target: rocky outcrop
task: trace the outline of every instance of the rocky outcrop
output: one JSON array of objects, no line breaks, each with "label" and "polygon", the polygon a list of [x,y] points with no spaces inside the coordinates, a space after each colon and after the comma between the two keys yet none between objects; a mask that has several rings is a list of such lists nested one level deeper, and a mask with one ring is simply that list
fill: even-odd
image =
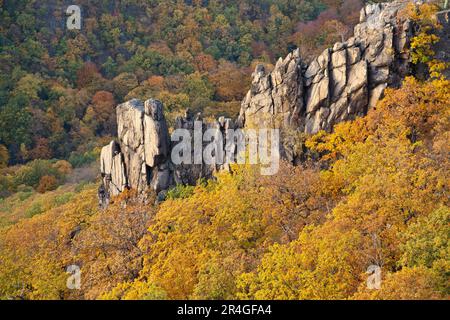
[{"label": "rocky outcrop", "polygon": [[301,112],[304,108],[303,98],[304,94],[302,67],[298,49],[288,55],[284,60],[280,58],[271,74],[267,74],[263,65],[258,65],[254,73],[251,88],[248,92],[243,101],[240,115],[238,119],[238,124],[242,126],[269,126],[275,120],[283,125],[290,125],[297,126],[299,123]]},{"label": "rocky outcrop", "polygon": [[[219,133],[222,137],[226,137],[229,129],[234,129],[234,123],[231,119],[222,117],[215,121],[211,122],[204,122],[200,114],[193,115],[188,109],[183,117],[177,117],[174,129],[184,129],[188,130],[192,138],[190,159],[191,157],[193,164],[172,164],[174,181],[177,184],[193,185],[201,178],[211,178],[214,172],[224,169],[223,161],[215,161],[217,164],[208,164],[202,159],[196,161],[196,154],[194,153],[195,145],[194,147],[195,141],[194,132],[195,126],[201,126],[197,129],[201,129],[202,134],[204,134],[206,130],[211,129],[212,136],[216,138]],[[217,157],[221,156],[223,158],[228,149],[234,153],[234,145],[223,145],[219,147],[221,152],[215,156]],[[202,140],[201,145],[203,151],[206,145],[211,142]]]},{"label": "rocky outcrop", "polygon": [[437,13],[437,17],[438,21],[442,27],[436,31],[436,35],[439,37],[439,41],[435,45],[433,48],[436,54],[434,58],[444,62],[447,64],[447,68],[442,71],[443,75],[448,79],[450,78],[450,21],[450,8]]},{"label": "rocky outcrop", "polygon": [[100,158],[102,181],[102,185],[99,190],[99,197],[102,204],[107,204],[110,195],[116,195],[128,188],[136,189],[141,192],[149,188],[157,192],[167,189],[172,182],[169,167],[170,143],[168,129],[164,116],[161,102],[151,99],[144,102],[134,99],[116,107],[118,130],[118,142],[114,141],[102,148]]},{"label": "rocky outcrop", "polygon": [[[168,127],[164,116],[162,103],[158,100],[150,99],[143,103],[139,100],[133,99],[116,107],[118,130],[118,141],[113,141],[101,149],[100,164],[102,183],[98,190],[99,202],[102,207],[107,206],[111,196],[115,196],[127,189],[135,189],[141,194],[148,190],[152,190],[159,194],[160,199],[164,198],[165,191],[171,186],[177,184],[194,184],[201,178],[211,178],[213,173],[224,168],[224,164],[206,164],[201,157],[198,163],[186,164],[174,164],[170,159],[172,149],[177,144],[170,142]],[[185,129],[193,138],[195,126],[200,125],[202,135],[208,129],[212,129],[213,136],[220,134],[226,136],[229,128],[234,128],[233,120],[222,117],[216,121],[209,123],[203,122],[200,115],[194,116],[187,110],[185,116],[176,118],[175,129]],[[228,149],[234,152],[234,145],[222,145],[220,154],[224,155]],[[191,153],[190,158],[194,160],[194,147],[195,139],[191,139]],[[201,140],[202,149],[210,142]]]},{"label": "rocky outcrop", "polygon": [[283,128],[289,127],[307,134],[313,134],[321,130],[331,130],[334,124],[363,115],[379,100],[387,86],[398,85],[403,77],[409,73],[409,57],[405,50],[412,35],[412,26],[408,20],[402,21],[398,14],[399,10],[405,6],[405,0],[391,3],[370,4],[361,10],[360,23],[354,27],[354,36],[343,43],[337,43],[331,48],[327,49],[309,64],[302,61],[298,51],[289,54],[284,60],[280,58],[271,73],[266,73],[263,66],[257,66],[253,76],[252,86],[242,103],[238,123],[244,127],[251,127],[255,124]]},{"label": "rocky outcrop", "polygon": [[[281,156],[295,163],[301,160],[295,149],[295,142],[290,140],[298,134],[313,134],[321,130],[331,130],[336,123],[364,115],[381,98],[386,87],[399,85],[402,78],[410,72],[409,57],[406,50],[413,33],[413,25],[407,20],[403,20],[398,13],[408,2],[400,0],[392,3],[370,4],[361,10],[360,23],[354,27],[354,36],[344,42],[335,44],[309,63],[303,62],[298,50],[279,60],[269,74],[262,65],[256,67],[250,89],[242,102],[240,113],[236,122],[223,118],[207,123],[201,122],[200,114],[194,115],[187,111],[184,117],[176,118],[175,129],[186,129],[193,137],[196,126],[200,126],[201,133],[213,128],[211,138],[221,135],[225,137],[236,128],[282,128]],[[128,187],[140,191],[153,190],[163,195],[166,189],[175,184],[194,184],[201,178],[210,178],[215,171],[228,168],[222,162],[207,164],[202,157],[197,162],[198,153],[194,154],[195,137],[191,141],[192,145],[186,152],[194,162],[176,164],[171,161],[171,154],[177,146],[170,140],[161,102],[151,99],[144,102],[135,99],[117,106],[118,138],[101,150],[101,164],[102,184],[99,190],[99,198],[102,205],[108,204],[110,195],[117,195]],[[225,153],[238,154],[234,138],[228,140],[214,151],[214,158],[224,157]],[[209,141],[198,142],[204,148]]]}]

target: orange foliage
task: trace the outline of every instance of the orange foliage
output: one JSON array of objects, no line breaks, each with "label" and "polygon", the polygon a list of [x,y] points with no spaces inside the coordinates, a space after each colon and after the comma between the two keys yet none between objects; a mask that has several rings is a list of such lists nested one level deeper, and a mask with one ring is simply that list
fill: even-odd
[{"label": "orange foliage", "polygon": [[45,193],[46,191],[50,191],[56,189],[57,185],[57,181],[55,177],[54,176],[44,175],[46,176],[42,176],[39,182],[39,184],[36,190],[41,193]]},{"label": "orange foliage", "polygon": [[250,76],[244,73],[243,70],[233,63],[224,61],[221,61],[220,65],[216,72],[212,73],[209,78],[215,87],[215,93],[218,99],[222,101],[242,100],[245,94],[250,83]]}]

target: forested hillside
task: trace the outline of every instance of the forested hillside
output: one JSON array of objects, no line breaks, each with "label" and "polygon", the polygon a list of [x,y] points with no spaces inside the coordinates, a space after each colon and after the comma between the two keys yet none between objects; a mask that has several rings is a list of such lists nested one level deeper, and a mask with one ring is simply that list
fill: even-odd
[{"label": "forested hillside", "polygon": [[115,134],[114,106],[131,98],[153,97],[161,100],[170,114],[179,114],[187,107],[215,116],[221,114],[236,116],[256,61],[270,64],[299,45],[306,56],[311,56],[342,37],[356,21],[362,4],[360,0],[332,1],[328,0],[276,1],[271,0],[257,1],[142,1],[81,1],[82,30],[67,30],[65,9],[71,4],[67,1],[1,1],[0,6],[0,107],[0,142],[2,150],[1,163],[15,164],[35,159],[67,158],[84,154],[97,145],[97,137]]},{"label": "forested hillside", "polygon": [[[259,299],[435,299],[448,298],[449,245],[448,156],[450,83],[446,80],[435,80],[423,84],[409,77],[401,89],[389,91],[385,99],[367,117],[338,125],[333,134],[318,134],[307,141],[316,160],[297,167],[284,163],[276,176],[260,176],[257,168],[237,167],[230,173],[220,173],[215,181],[204,182],[195,187],[178,187],[170,191],[167,200],[159,205],[140,203],[130,191],[122,194],[105,210],[99,209],[96,197],[97,187],[90,185],[70,190],[60,189],[45,193],[43,198],[32,197],[17,203],[29,206],[42,205],[41,212],[32,216],[0,231],[0,295],[4,298],[45,299],[178,299],[198,298],[209,299],[252,298]],[[81,290],[67,290],[65,268],[72,264],[81,265]],[[366,284],[368,265],[381,265],[383,280],[381,290],[368,290]],[[23,192],[17,197],[26,198]]]},{"label": "forested hillside", "polygon": [[[117,134],[115,105],[133,98],[162,100],[169,127],[186,108],[203,113],[206,118],[238,115],[242,99],[250,87],[252,73],[259,62],[271,70],[276,61],[298,47],[303,60],[309,62],[328,47],[351,36],[364,2],[360,0],[240,0],[169,1],[161,0],[79,1],[83,17],[81,31],[65,29],[67,1],[0,1],[0,299],[448,299],[450,295],[450,208],[449,199],[450,83],[444,72],[448,65],[440,59],[436,47],[442,27],[434,15],[441,8],[433,4],[407,6],[401,14],[414,22],[415,30],[408,52],[413,73],[404,79],[399,87],[387,88],[382,99],[362,117],[335,125],[333,130],[294,138],[301,163],[281,162],[278,174],[262,177],[258,166],[232,164],[230,170],[216,173],[214,179],[198,181],[196,186],[178,185],[168,191],[165,201],[157,201],[157,194],[148,190],[145,203],[135,190],[128,190],[113,198],[106,209],[98,207],[99,149]],[[72,264],[81,267],[81,289],[67,288],[67,267]],[[381,287],[376,289],[366,286],[370,266],[381,268]]]}]

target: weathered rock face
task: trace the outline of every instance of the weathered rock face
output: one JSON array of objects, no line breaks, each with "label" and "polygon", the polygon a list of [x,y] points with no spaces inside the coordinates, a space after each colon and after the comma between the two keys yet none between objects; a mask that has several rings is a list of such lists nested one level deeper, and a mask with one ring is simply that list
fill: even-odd
[{"label": "weathered rock face", "polygon": [[[215,169],[204,164],[203,161],[195,161],[195,154],[194,149],[195,140],[194,131],[196,122],[198,123],[202,120],[200,114],[194,115],[187,109],[184,117],[177,117],[175,124],[175,129],[183,129],[188,130],[189,134],[191,138],[190,147],[190,151],[188,155],[192,162],[191,164],[187,164],[181,163],[182,164],[173,165],[174,177],[175,183],[180,184],[191,185],[195,184],[198,179],[205,177],[209,177]],[[200,128],[202,133],[205,131],[205,127],[203,123],[202,123]]]},{"label": "weathered rock face", "polygon": [[[134,189],[141,193],[147,190],[153,190],[161,194],[171,186],[175,184],[194,184],[201,178],[211,178],[213,173],[224,168],[223,164],[207,164],[202,157],[198,163],[188,164],[173,164],[170,157],[176,143],[171,143],[167,126],[163,111],[163,106],[161,102],[153,99],[148,100],[143,103],[139,100],[133,99],[116,107],[118,130],[118,142],[114,141],[101,149],[100,164],[102,183],[98,191],[100,205],[104,207],[108,205],[110,197],[117,195],[127,189]],[[194,116],[187,111],[185,116],[176,118],[175,129],[186,129],[190,136],[191,144],[189,158],[194,161],[195,126],[200,125],[200,142],[202,150],[212,141],[203,141],[203,134],[207,129],[211,129],[213,141],[219,141],[214,138],[218,135],[226,136],[229,128],[235,128],[232,120],[221,117],[216,121],[209,123],[202,122],[200,115]],[[227,149],[231,149],[233,153],[236,147],[232,144],[220,146],[216,156],[225,155]]]},{"label": "weathered rock face", "polygon": [[[204,133],[208,128],[214,142],[216,136],[227,137],[225,145],[217,146],[213,153],[215,158],[222,157],[228,152],[236,156],[238,152],[234,138],[229,140],[227,135],[237,128],[282,128],[281,156],[295,163],[302,159],[296,153],[292,133],[313,134],[321,130],[331,130],[336,123],[364,115],[379,100],[387,86],[399,85],[402,78],[410,72],[409,59],[406,49],[414,29],[409,21],[402,21],[398,14],[408,1],[401,0],[391,3],[367,5],[361,12],[360,23],[355,26],[353,37],[326,50],[309,64],[302,61],[298,49],[283,59],[279,59],[271,73],[267,73],[263,66],[256,66],[251,87],[242,103],[239,117],[236,122],[222,117],[210,123],[201,122],[200,115],[193,115],[187,111],[185,116],[176,119],[175,129],[186,129],[192,139],[186,154],[192,160],[192,164],[174,164],[170,156],[178,147],[170,140],[161,102],[151,99],[144,102],[135,99],[117,106],[118,142],[113,141],[101,150],[101,170],[103,181],[99,191],[100,204],[107,205],[110,195],[116,195],[128,188],[136,189],[140,192],[150,189],[162,193],[174,184],[194,184],[201,178],[210,178],[215,171],[227,169],[227,165],[219,163],[207,164],[200,154],[200,161],[195,160],[199,154],[194,152],[196,142],[194,131]],[[205,150],[211,141],[204,141],[200,136],[200,147]]]},{"label": "weathered rock face", "polygon": [[450,78],[450,10],[444,10],[438,13],[437,16],[438,20],[442,27],[441,29],[436,31],[436,33],[439,38],[439,40],[432,49],[436,52],[435,58],[446,63],[447,63],[447,68],[441,72],[447,79]]},{"label": "weathered rock face", "polygon": [[[298,49],[288,55],[284,60],[280,58],[271,74],[266,74],[264,67],[262,65],[258,65],[253,75],[253,79],[251,87],[243,101],[240,115],[238,119],[238,124],[242,125],[269,126],[273,120],[276,120],[284,125],[292,125],[297,126],[303,107],[303,93],[304,95],[303,77],[301,69],[301,61]],[[253,119],[255,122],[250,124]],[[276,115],[277,119],[273,119]]]},{"label": "weathered rock face", "polygon": [[120,152],[120,147],[115,141],[111,141],[111,143],[106,146],[102,148],[101,155],[101,171],[104,181],[104,185],[107,186],[111,194],[116,195],[123,191],[127,184],[125,169],[124,165],[123,156]]},{"label": "weathered rock face", "polygon": [[169,157],[170,143],[167,125],[163,113],[161,102],[152,99],[148,100],[143,104],[140,100],[134,99],[116,107],[118,130],[118,142],[114,141],[102,148],[100,160],[103,183],[99,190],[99,197],[102,204],[107,204],[110,195],[116,195],[128,188],[136,189],[140,192],[150,188],[157,192],[167,189],[171,183],[171,177],[169,167]]},{"label": "weathered rock face", "polygon": [[401,80],[409,71],[409,58],[405,51],[412,33],[410,21],[401,21],[397,14],[399,10],[405,6],[405,0],[391,3],[379,4],[369,4],[361,11],[360,22],[354,29],[354,36],[343,43],[336,43],[333,48],[327,49],[309,64],[303,63],[297,51],[290,54],[283,60],[279,60],[271,73],[267,74],[262,66],[258,66],[254,72],[252,86],[242,103],[238,124],[250,128],[255,124],[283,128],[290,127],[311,135],[321,130],[331,130],[334,124],[363,115],[378,101],[386,87],[399,84]]}]

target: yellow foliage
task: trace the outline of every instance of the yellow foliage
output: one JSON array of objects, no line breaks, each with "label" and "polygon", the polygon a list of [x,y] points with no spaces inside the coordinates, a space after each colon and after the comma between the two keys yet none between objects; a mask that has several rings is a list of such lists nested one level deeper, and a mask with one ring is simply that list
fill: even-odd
[{"label": "yellow foliage", "polygon": [[75,263],[70,248],[72,234],[83,221],[96,211],[95,188],[83,190],[76,200],[29,219],[23,220],[4,230],[0,234],[0,283],[0,297],[10,299],[59,299],[77,297],[77,292],[68,290],[66,286],[66,280],[68,276],[65,272],[66,266]]},{"label": "yellow foliage", "polygon": [[119,284],[110,292],[105,294],[100,297],[101,300],[165,300],[167,296],[165,292],[160,288],[154,285],[149,283],[136,281],[131,283],[123,283]]},{"label": "yellow foliage", "polygon": [[[0,231],[0,298],[48,299],[350,299],[440,299],[449,297],[448,191],[449,187],[450,81],[440,78],[425,82],[407,77],[400,89],[387,89],[383,100],[363,118],[337,125],[332,133],[319,132],[305,143],[319,157],[319,164],[305,163],[298,167],[282,162],[278,173],[272,176],[260,176],[258,167],[232,165],[230,172],[219,172],[214,179],[191,187],[178,187],[169,192],[166,202],[155,204],[154,194],[148,194],[145,204],[132,189],[114,198],[106,210],[98,210],[95,187],[89,186],[81,192],[73,190],[68,199],[58,190],[39,195],[25,189],[2,202],[2,221],[10,211],[14,217]],[[82,271],[82,290],[72,292],[65,287],[65,266],[79,263]],[[368,290],[366,283],[368,266],[380,266],[382,273],[381,290]],[[21,206],[29,211],[29,216],[18,215],[14,208]],[[57,167],[62,171],[65,166],[61,162]]]},{"label": "yellow foliage", "polygon": [[[307,141],[307,146],[321,155],[330,168],[321,172],[320,191],[337,202],[327,221],[320,225],[307,227],[300,232],[298,239],[285,245],[273,245],[255,270],[241,274],[238,280],[239,291],[236,297],[247,299],[329,299],[362,298],[443,298],[442,292],[446,292],[445,284],[448,280],[448,264],[441,258],[433,269],[428,269],[422,260],[417,267],[396,272],[398,265],[409,246],[403,246],[406,240],[403,236],[410,222],[419,217],[423,220],[442,204],[447,204],[448,176],[449,169],[448,148],[450,86],[448,80],[440,79],[422,83],[407,77],[401,89],[386,91],[386,97],[364,118],[338,125],[332,134],[321,132]],[[381,266],[383,274],[389,274],[382,286],[382,290],[375,292],[366,292],[366,270],[371,265]],[[448,248],[448,240],[437,234],[438,225],[430,226],[427,237],[436,236],[426,241],[436,244],[436,249],[425,248],[427,253]],[[411,240],[421,232],[417,228],[409,230]]]},{"label": "yellow foliage", "polygon": [[308,227],[301,232],[298,239],[285,246],[274,245],[264,257],[254,273],[242,274],[238,279],[238,285],[241,291],[237,296],[244,299],[343,299],[353,292],[358,285],[360,280],[358,274],[365,264],[365,259],[361,235],[355,230],[351,230],[349,226],[341,225],[331,222],[319,227]]},{"label": "yellow foliage", "polygon": [[[140,246],[145,253],[144,266],[140,274],[140,281],[134,282],[133,287],[139,285],[143,282],[152,283],[163,289],[171,299],[199,298],[204,299],[232,299],[236,290],[235,277],[239,274],[255,267],[258,262],[258,257],[274,242],[287,242],[294,239],[298,231],[309,221],[319,221],[322,214],[320,197],[314,197],[316,178],[314,171],[295,168],[283,163],[279,175],[271,177],[260,177],[255,168],[233,166],[234,174],[223,172],[218,174],[217,181],[211,181],[197,186],[191,197],[166,200],[161,206],[147,235],[142,239]],[[287,190],[284,183],[288,183],[291,187]]]},{"label": "yellow foliage", "polygon": [[440,38],[435,34],[433,32],[443,27],[439,23],[436,14],[439,10],[437,6],[433,4],[425,3],[418,6],[411,2],[405,8],[402,14],[418,25],[419,31],[417,35],[412,38],[410,42],[411,60],[414,64],[423,63],[427,65],[429,69],[430,78],[441,78],[441,71],[445,70],[450,65],[442,61],[432,58],[436,55],[433,49],[433,45],[439,42]]},{"label": "yellow foliage", "polygon": [[406,268],[394,273],[389,273],[381,283],[381,288],[378,290],[370,290],[363,285],[360,292],[357,292],[351,299],[376,300],[424,300],[441,299],[445,298],[436,289],[438,279],[433,271],[422,266],[419,267]]}]

